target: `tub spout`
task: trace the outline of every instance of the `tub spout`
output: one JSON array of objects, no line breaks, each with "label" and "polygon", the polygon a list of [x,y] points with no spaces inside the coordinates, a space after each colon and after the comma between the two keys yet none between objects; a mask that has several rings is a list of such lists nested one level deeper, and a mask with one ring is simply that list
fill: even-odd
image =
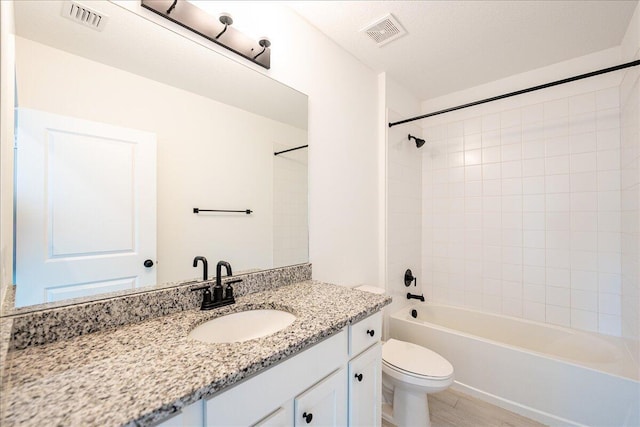
[{"label": "tub spout", "polygon": [[425,301],[425,299],[423,295],[417,295],[409,293],[407,293],[407,299],[417,299],[423,302]]}]

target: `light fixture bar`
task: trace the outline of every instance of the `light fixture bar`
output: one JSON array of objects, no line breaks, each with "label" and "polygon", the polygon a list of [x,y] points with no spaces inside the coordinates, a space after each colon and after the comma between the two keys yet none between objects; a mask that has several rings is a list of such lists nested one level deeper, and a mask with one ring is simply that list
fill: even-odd
[{"label": "light fixture bar", "polygon": [[267,41],[267,47],[262,40],[254,40],[229,25],[224,24],[219,18],[211,15],[194,5],[184,0],[141,0],[141,5],[145,8],[239,55],[252,62],[270,70],[270,42]]}]

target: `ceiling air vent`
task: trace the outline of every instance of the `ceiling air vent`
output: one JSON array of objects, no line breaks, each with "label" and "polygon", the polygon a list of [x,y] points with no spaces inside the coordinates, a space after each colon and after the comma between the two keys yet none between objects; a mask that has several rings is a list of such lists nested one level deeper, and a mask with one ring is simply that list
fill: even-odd
[{"label": "ceiling air vent", "polygon": [[394,17],[390,14],[388,14],[360,31],[365,33],[380,47],[406,34],[406,31]]},{"label": "ceiling air vent", "polygon": [[103,30],[108,20],[108,16],[98,12],[80,3],[73,1],[64,1],[61,15],[76,22],[99,31]]}]

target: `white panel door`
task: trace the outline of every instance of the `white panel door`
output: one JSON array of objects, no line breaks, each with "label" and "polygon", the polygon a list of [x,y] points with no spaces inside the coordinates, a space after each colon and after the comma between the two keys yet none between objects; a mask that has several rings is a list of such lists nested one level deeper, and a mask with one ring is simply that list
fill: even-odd
[{"label": "white panel door", "polygon": [[[22,108],[17,110],[16,195],[16,307],[156,284],[156,135],[151,133]],[[152,260],[153,266],[145,267],[145,260]]]}]

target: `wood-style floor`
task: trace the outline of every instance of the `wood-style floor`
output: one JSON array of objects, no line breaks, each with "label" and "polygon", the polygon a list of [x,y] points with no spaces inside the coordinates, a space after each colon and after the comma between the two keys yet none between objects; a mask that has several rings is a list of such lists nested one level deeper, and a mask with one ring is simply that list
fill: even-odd
[{"label": "wood-style floor", "polygon": [[[544,425],[530,419],[462,393],[450,389],[442,392],[428,395],[432,427],[543,427]],[[393,427],[383,420],[382,427]]]}]

